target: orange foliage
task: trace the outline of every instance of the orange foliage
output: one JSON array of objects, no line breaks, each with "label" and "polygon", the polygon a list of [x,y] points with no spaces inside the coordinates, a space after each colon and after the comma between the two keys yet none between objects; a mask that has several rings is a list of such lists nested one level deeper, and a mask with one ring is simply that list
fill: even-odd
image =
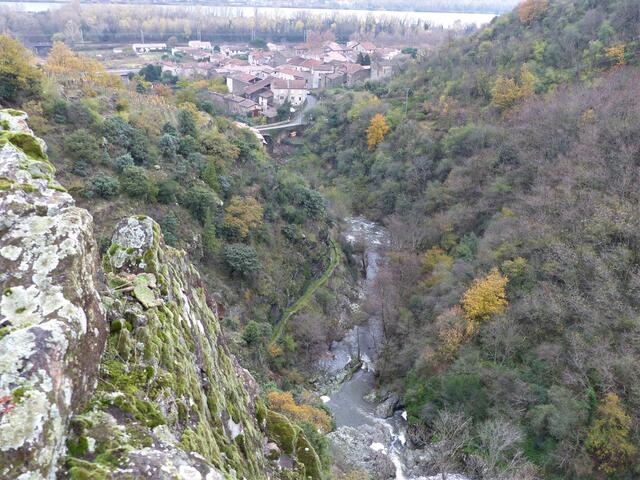
[{"label": "orange foliage", "polygon": [[518,14],[519,18],[522,23],[529,23],[543,16],[547,9],[549,4],[548,0],[525,0],[518,6]]},{"label": "orange foliage", "polygon": [[291,392],[281,392],[273,391],[268,393],[268,402],[271,409],[275,411],[283,414],[292,420],[299,421],[309,422],[313,424],[320,430],[325,433],[329,432],[332,427],[332,422],[330,417],[325,411],[310,405],[298,405],[293,398]]}]

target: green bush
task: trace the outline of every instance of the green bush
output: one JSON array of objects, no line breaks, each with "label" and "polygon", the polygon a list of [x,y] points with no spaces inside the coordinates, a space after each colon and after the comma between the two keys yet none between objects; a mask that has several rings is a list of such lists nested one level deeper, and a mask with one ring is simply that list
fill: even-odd
[{"label": "green bush", "polygon": [[69,135],[66,139],[64,145],[65,152],[73,161],[73,172],[78,175],[83,176],[87,175],[87,168],[92,165],[99,163],[102,157],[100,148],[95,137],[90,134],[87,130],[79,129]]},{"label": "green bush", "polygon": [[154,183],[149,177],[145,169],[137,166],[127,166],[124,169],[120,177],[120,183],[123,191],[132,197],[139,198],[155,199],[157,192],[157,188]]},{"label": "green bush", "polygon": [[104,174],[98,174],[92,181],[91,188],[94,193],[99,196],[103,198],[110,198],[117,195],[120,187],[120,185],[117,179],[108,175]]},{"label": "green bush", "polygon": [[260,266],[256,252],[252,247],[242,244],[236,243],[225,246],[223,252],[223,257],[230,270],[243,276],[247,276],[252,273],[256,272]]},{"label": "green bush", "polygon": [[213,191],[206,187],[198,185],[190,187],[185,196],[184,201],[185,207],[190,211],[193,216],[203,224],[209,217],[211,213],[220,203],[220,202],[217,196]]},{"label": "green bush", "polygon": [[116,158],[114,162],[115,167],[117,171],[121,173],[126,167],[132,166],[134,165],[134,161],[132,156],[128,153],[126,153]]}]

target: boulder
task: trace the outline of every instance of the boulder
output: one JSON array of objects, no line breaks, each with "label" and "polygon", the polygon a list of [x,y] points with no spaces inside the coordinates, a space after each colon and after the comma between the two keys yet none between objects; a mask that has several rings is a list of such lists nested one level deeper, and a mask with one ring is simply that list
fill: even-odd
[{"label": "boulder", "polygon": [[377,405],[374,412],[377,417],[384,418],[391,418],[398,407],[400,400],[397,394],[391,393],[386,399]]}]

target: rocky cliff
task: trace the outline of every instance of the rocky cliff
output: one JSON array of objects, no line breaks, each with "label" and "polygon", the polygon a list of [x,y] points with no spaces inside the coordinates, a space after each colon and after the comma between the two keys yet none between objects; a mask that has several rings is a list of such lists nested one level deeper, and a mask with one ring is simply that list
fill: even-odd
[{"label": "rocky cliff", "polygon": [[22,112],[3,109],[0,113],[0,278],[2,296],[0,303],[0,477],[25,479],[56,478],[104,479],[109,478],[207,479],[320,478],[320,462],[304,434],[284,417],[267,410],[259,400],[257,383],[226,351],[213,300],[208,297],[199,275],[184,253],[165,245],[159,226],[146,216],[124,218],[116,227],[111,246],[99,264],[90,214],[74,206],[73,200],[56,181],[42,141],[33,136]]}]

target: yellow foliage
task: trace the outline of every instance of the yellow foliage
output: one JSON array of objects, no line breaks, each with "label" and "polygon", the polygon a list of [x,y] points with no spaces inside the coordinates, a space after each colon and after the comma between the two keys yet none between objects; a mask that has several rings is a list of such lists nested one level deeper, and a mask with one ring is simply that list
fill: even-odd
[{"label": "yellow foliage", "polygon": [[531,22],[543,16],[547,9],[549,4],[548,0],[524,0],[518,7],[518,15],[521,22],[526,24]]},{"label": "yellow foliage", "polygon": [[515,104],[521,97],[519,88],[513,78],[508,78],[500,75],[496,80],[492,90],[492,102],[499,110],[506,110]]},{"label": "yellow foliage", "polygon": [[506,292],[505,288],[508,282],[508,278],[500,273],[497,268],[493,268],[485,277],[475,280],[471,286],[464,294],[462,300],[462,306],[465,313],[465,317],[469,320],[468,330],[471,335],[476,329],[476,322],[488,320],[493,316],[504,312],[508,303],[506,297]]},{"label": "yellow foliage", "polygon": [[332,427],[331,417],[323,410],[306,404],[298,405],[293,398],[291,392],[281,392],[273,391],[268,393],[268,401],[270,408],[275,411],[283,414],[292,420],[297,421],[309,422],[313,424],[324,433],[328,433]]},{"label": "yellow foliage", "polygon": [[522,67],[520,73],[520,85],[512,78],[501,76],[497,78],[492,89],[492,103],[501,111],[506,110],[510,108],[523,98],[529,97],[535,93],[535,87],[536,77],[525,63]]},{"label": "yellow foliage", "polygon": [[438,345],[438,353],[448,359],[454,356],[457,352],[460,346],[469,336],[469,330],[468,326],[470,322],[464,318],[462,310],[460,306],[455,306],[437,317],[436,322],[439,329],[438,336],[439,340]]},{"label": "yellow foliage", "polygon": [[594,457],[598,464],[599,469],[607,474],[611,474],[629,464],[638,449],[629,441],[631,419],[623,410],[618,397],[615,393],[608,393],[598,408],[598,416],[593,423],[588,433],[585,445],[587,449]]},{"label": "yellow foliage", "polygon": [[610,47],[605,49],[605,54],[607,58],[615,62],[615,66],[621,66],[625,64],[625,43],[616,43]]},{"label": "yellow foliage", "polygon": [[14,100],[22,92],[29,93],[33,93],[40,81],[42,75],[36,66],[35,57],[19,42],[7,36],[0,35],[0,75],[4,80],[6,86],[0,94],[0,98],[8,100]]},{"label": "yellow foliage", "polygon": [[225,210],[224,223],[225,227],[233,231],[237,232],[240,238],[244,239],[249,235],[250,231],[256,228],[262,223],[263,215],[263,208],[259,202],[253,197],[247,197],[243,198],[235,195],[230,201]]},{"label": "yellow foliage", "polygon": [[122,83],[118,77],[108,74],[104,67],[100,62],[85,56],[76,54],[72,51],[62,42],[55,42],[47,58],[44,68],[45,72],[51,76],[55,76],[63,83],[69,84],[80,83],[78,84],[91,83],[106,87],[121,87]]},{"label": "yellow foliage", "polygon": [[373,150],[383,141],[385,136],[389,132],[389,127],[383,115],[378,113],[372,119],[369,127],[367,130],[367,136],[368,146],[369,150]]}]

